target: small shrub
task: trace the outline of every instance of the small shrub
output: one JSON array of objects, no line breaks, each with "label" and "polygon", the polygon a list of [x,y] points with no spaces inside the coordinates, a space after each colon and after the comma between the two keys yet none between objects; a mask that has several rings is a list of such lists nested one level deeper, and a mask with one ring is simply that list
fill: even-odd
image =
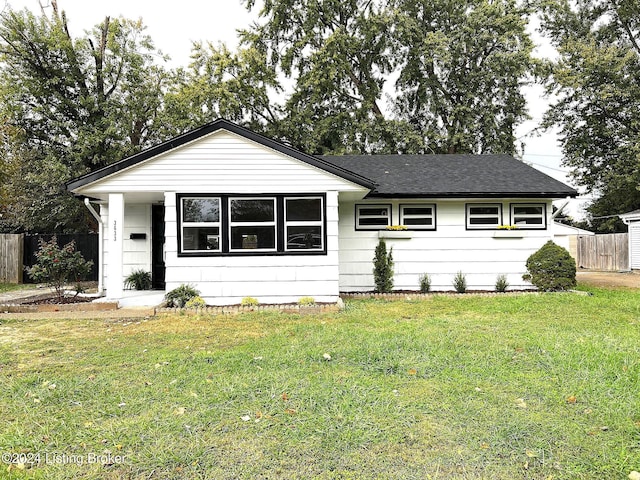
[{"label": "small shrub", "polygon": [[541,291],[559,291],[571,289],[576,286],[576,266],[575,261],[571,256],[567,250],[559,246],[550,240],[527,259],[526,265],[528,273],[522,276],[524,280],[529,281]]},{"label": "small shrub", "polygon": [[258,306],[259,304],[259,300],[253,297],[244,297],[241,301],[241,305],[244,306]]},{"label": "small shrub", "polygon": [[193,297],[186,302],[185,307],[188,308],[202,308],[206,307],[206,303],[203,298],[198,295],[198,296]]},{"label": "small shrub", "polygon": [[498,275],[497,280],[496,278],[495,289],[496,291],[502,293],[506,292],[506,291],[509,286],[506,275],[501,274],[503,275]]},{"label": "small shrub", "polygon": [[376,247],[373,261],[374,265],[373,271],[375,286],[375,291],[379,293],[390,293],[393,287],[393,266],[392,247],[387,254],[387,252],[385,240],[381,239]]},{"label": "small shrub", "polygon": [[312,306],[316,304],[315,299],[312,297],[307,297],[302,297],[298,300],[298,304],[301,306]]},{"label": "small shrub", "polygon": [[133,271],[125,280],[125,289],[145,290],[149,290],[152,284],[152,280],[151,273],[146,271],[142,269],[138,269]]},{"label": "small shrub", "polygon": [[460,271],[458,271],[453,280],[453,285],[457,293],[465,293],[467,288],[466,275],[464,274]]},{"label": "small shrub", "polygon": [[422,274],[419,279],[420,291],[422,293],[427,293],[430,291],[431,287],[432,280],[430,276],[426,273]]},{"label": "small shrub", "polygon": [[93,261],[86,261],[80,252],[76,251],[75,242],[72,241],[60,248],[57,243],[57,237],[53,236],[51,240],[47,242],[41,239],[39,241],[39,248],[35,255],[36,257],[36,264],[26,269],[27,273],[33,281],[40,283],[45,283],[52,288],[57,298],[58,303],[64,302],[64,288],[67,283],[72,282],[77,284],[89,274],[93,265]]},{"label": "small shrub", "polygon": [[165,294],[165,300],[168,307],[172,307],[183,308],[191,299],[200,295],[200,292],[192,286],[187,284],[183,284],[178,287]]}]

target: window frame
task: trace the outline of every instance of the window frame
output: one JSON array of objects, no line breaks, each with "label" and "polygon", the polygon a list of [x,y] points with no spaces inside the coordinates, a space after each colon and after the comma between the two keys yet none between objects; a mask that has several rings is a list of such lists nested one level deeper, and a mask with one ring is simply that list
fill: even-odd
[{"label": "window frame", "polygon": [[[275,196],[263,196],[259,197],[249,196],[229,196],[227,199],[227,207],[228,211],[227,221],[225,225],[227,229],[228,245],[228,251],[231,253],[241,253],[249,251],[256,253],[261,252],[276,252],[278,249],[278,214],[277,201]],[[234,249],[232,245],[232,229],[235,227],[273,227],[274,231],[274,248]],[[273,220],[264,222],[253,221],[245,222],[232,221],[232,212],[231,210],[233,201],[241,201],[245,200],[271,200],[273,203]]]},{"label": "window frame", "polygon": [[[325,198],[322,196],[315,196],[308,195],[304,196],[285,196],[283,199],[283,244],[285,252],[295,252],[324,251],[326,248],[325,244],[326,240],[325,230],[326,226],[326,213]],[[291,227],[303,227],[305,226],[320,227],[320,248],[300,249],[292,249],[288,248],[288,228]],[[287,220],[287,202],[290,200],[311,200],[314,199],[320,200],[320,212],[321,216],[320,220],[308,221],[291,221]]]},{"label": "window frame", "polygon": [[[494,230],[503,224],[503,207],[502,203],[497,203],[484,202],[480,203],[465,203],[465,220],[466,230]],[[478,218],[489,218],[494,216],[492,215],[485,214],[481,215],[476,215],[472,216],[471,212],[471,208],[477,208],[480,207],[498,207],[497,218],[497,223],[493,224],[471,225],[470,220],[475,217]]]},{"label": "window frame", "polygon": [[[304,192],[287,194],[277,193],[254,194],[238,193],[176,193],[176,207],[177,257],[216,257],[227,256],[231,257],[250,256],[266,256],[327,255],[327,210],[326,193],[308,193]],[[275,249],[231,249],[231,232],[230,211],[231,199],[270,199],[275,199],[274,221],[275,225]],[[220,249],[216,251],[208,250],[183,250],[183,227],[182,198],[218,198],[221,203],[219,228],[220,238],[219,243]],[[322,235],[321,239],[322,249],[286,249],[285,205],[286,199],[302,199],[304,198],[320,198],[322,207],[321,212],[321,229]],[[235,226],[248,225],[248,222],[233,222]],[[254,224],[260,225],[261,221]]]},{"label": "window frame", "polygon": [[[424,230],[433,231],[437,230],[436,219],[437,211],[436,204],[425,204],[414,203],[410,204],[399,204],[399,211],[400,225],[406,226],[408,230]],[[432,208],[432,213],[430,217],[423,215],[411,214],[407,215],[403,213],[405,208]],[[409,225],[405,223],[405,218],[431,218],[432,222],[431,225],[414,225],[416,224]]]},{"label": "window frame", "polygon": [[[181,197],[178,202],[178,213],[181,220],[184,218],[184,207],[183,200],[193,199],[194,200],[201,199],[214,200],[218,200],[218,216],[219,218],[217,222],[186,222],[182,221],[178,230],[180,239],[179,252],[184,254],[221,253],[223,244],[222,239],[222,199],[218,196],[208,196],[206,197],[194,195],[186,195]],[[185,236],[184,232],[185,228],[218,228],[218,248],[214,250],[204,249],[193,249],[185,250],[183,240]]]},{"label": "window frame", "polygon": [[[515,225],[520,230],[547,230],[547,206],[545,203],[527,202],[525,203],[510,203],[510,219],[511,225]],[[534,224],[516,224],[515,219],[516,216],[514,211],[516,207],[541,207],[541,215],[523,214],[517,216],[532,218],[541,218],[542,224],[538,225]]]},{"label": "window frame", "polygon": [[[393,225],[393,219],[392,204],[355,204],[355,231],[368,231],[385,230],[389,226]],[[360,223],[360,217],[361,219],[360,210],[364,208],[384,208],[388,210],[387,223],[386,225],[367,225],[361,226]],[[382,216],[367,216],[364,218],[385,218]]]}]

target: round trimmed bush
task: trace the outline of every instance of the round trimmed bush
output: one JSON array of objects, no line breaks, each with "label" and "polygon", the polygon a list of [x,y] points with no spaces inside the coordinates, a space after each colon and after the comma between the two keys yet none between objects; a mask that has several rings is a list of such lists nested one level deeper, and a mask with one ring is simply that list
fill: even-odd
[{"label": "round trimmed bush", "polygon": [[559,291],[571,289],[576,286],[576,263],[567,250],[559,246],[550,240],[537,251],[529,257],[526,263],[528,274],[523,275],[523,279],[529,281],[541,291]]}]

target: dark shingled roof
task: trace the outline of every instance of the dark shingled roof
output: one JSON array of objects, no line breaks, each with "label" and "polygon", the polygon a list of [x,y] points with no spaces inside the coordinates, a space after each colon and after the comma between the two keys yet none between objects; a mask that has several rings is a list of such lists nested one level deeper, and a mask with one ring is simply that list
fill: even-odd
[{"label": "dark shingled roof", "polygon": [[578,195],[577,191],[509,155],[438,154],[440,155],[361,155],[321,156],[323,160],[376,182],[376,187],[367,197],[534,197],[559,198]]}]

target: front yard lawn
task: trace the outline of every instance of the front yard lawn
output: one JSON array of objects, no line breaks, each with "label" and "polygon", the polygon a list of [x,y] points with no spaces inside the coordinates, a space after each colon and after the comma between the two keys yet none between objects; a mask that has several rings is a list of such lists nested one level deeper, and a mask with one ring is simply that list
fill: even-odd
[{"label": "front yard lawn", "polygon": [[504,296],[435,296],[419,301],[350,300],[342,313],[307,316],[269,312],[216,317],[166,316],[141,321],[67,320],[19,321],[0,319],[0,453],[35,462],[9,466],[4,455],[0,477],[53,479],[282,478],[515,479],[622,479],[640,468],[640,292],[593,289],[594,296],[559,294]]}]

